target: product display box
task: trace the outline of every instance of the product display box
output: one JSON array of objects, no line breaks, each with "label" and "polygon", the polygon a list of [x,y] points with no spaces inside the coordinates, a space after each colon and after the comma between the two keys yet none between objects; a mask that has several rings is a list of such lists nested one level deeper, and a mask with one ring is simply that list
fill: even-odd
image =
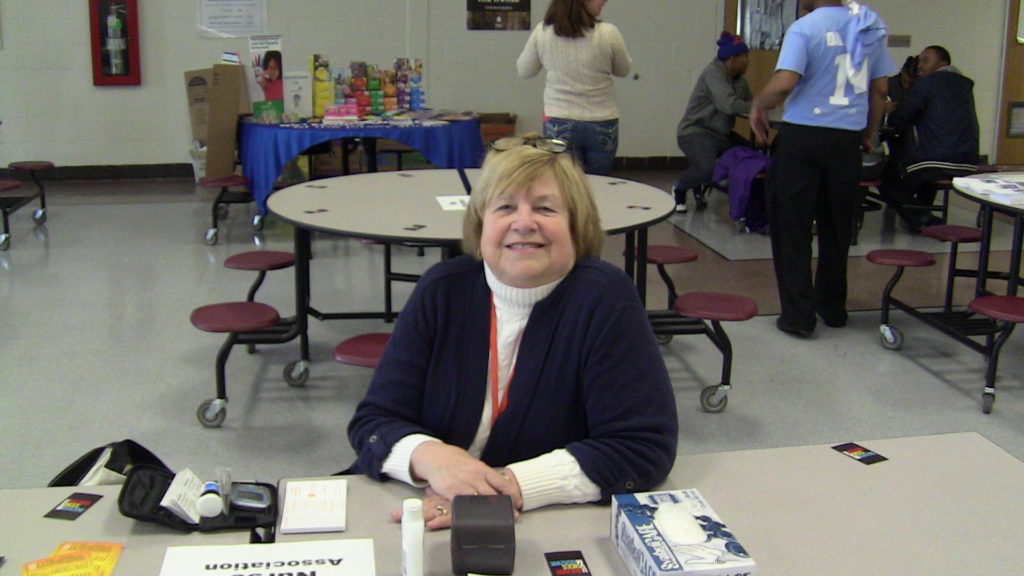
[{"label": "product display box", "polygon": [[612,501],[611,536],[620,556],[633,576],[753,576],[758,573],[755,562],[736,538],[696,489],[688,489],[614,495]]},{"label": "product display box", "polygon": [[205,176],[216,177],[229,175],[234,172],[235,141],[238,117],[249,113],[250,103],[243,76],[244,68],[236,64],[216,64],[211,68],[185,72],[185,83],[194,147],[205,150]]}]

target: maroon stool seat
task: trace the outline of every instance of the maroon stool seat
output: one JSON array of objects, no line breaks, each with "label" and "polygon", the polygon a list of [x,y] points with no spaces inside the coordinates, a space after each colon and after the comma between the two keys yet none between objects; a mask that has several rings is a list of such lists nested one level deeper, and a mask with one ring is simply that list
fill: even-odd
[{"label": "maroon stool seat", "polygon": [[50,170],[55,168],[55,166],[52,162],[43,160],[37,160],[33,161],[23,161],[13,162],[8,165],[9,170],[32,172],[36,172]]},{"label": "maroon stool seat", "polygon": [[225,268],[250,271],[258,271],[257,277],[251,286],[247,295],[247,301],[254,302],[255,295],[262,284],[268,271],[283,269],[293,266],[295,262],[294,254],[290,252],[265,250],[258,250],[238,253],[228,257],[224,262]]},{"label": "maroon stool seat", "polygon": [[1024,298],[1006,295],[987,295],[973,299],[968,306],[969,310],[995,321],[996,330],[986,335],[986,345],[980,350],[986,354],[986,370],[982,409],[987,414],[991,412],[995,397],[995,383],[997,371],[999,354],[1004,344],[1009,338],[1017,324],[1024,322]]},{"label": "maroon stool seat", "polygon": [[935,262],[934,256],[929,253],[917,250],[895,249],[878,249],[870,252],[866,255],[866,259],[871,262],[876,264],[903,267],[924,267],[933,265]]},{"label": "maroon stool seat", "polygon": [[965,243],[980,242],[982,238],[982,234],[979,229],[960,225],[943,224],[928,227],[922,230],[922,235],[941,241],[959,243]]},{"label": "maroon stool seat", "polygon": [[344,340],[334,348],[334,359],[341,363],[363,367],[376,368],[379,362],[390,337],[390,333],[370,333],[360,335]]},{"label": "maroon stool seat", "polygon": [[646,253],[646,263],[656,265],[658,273],[666,286],[668,295],[668,300],[667,308],[671,309],[678,296],[675,285],[664,266],[668,265],[692,262],[697,260],[699,256],[696,252],[688,248],[672,245],[648,245]]},{"label": "maroon stool seat", "polygon": [[[212,428],[221,426],[226,416],[226,405],[227,401],[225,367],[232,348],[237,344],[252,344],[272,341],[277,336],[273,332],[278,326],[281,320],[276,309],[266,304],[255,302],[225,302],[198,307],[190,314],[190,322],[201,330],[213,333],[227,333],[228,337],[219,350],[216,361],[216,384],[217,396],[201,403],[197,411],[197,418],[203,426]],[[288,380],[289,369],[286,368],[285,375]]]},{"label": "maroon stool seat", "polygon": [[[198,184],[203,187],[210,188],[218,188],[219,191],[211,207],[211,215],[212,225],[207,231],[205,238],[206,244],[211,246],[217,243],[219,234],[218,221],[227,218],[230,204],[248,204],[254,201],[252,194],[248,189],[249,182],[245,176],[238,174],[231,174],[226,176],[216,177],[204,177],[199,180]],[[253,227],[257,230],[262,229],[262,215],[256,215],[253,220]],[[238,191],[237,188],[245,188]]]},{"label": "maroon stool seat", "polygon": [[233,269],[253,271],[266,271],[283,269],[294,265],[294,254],[290,252],[266,250],[258,250],[235,254],[227,258],[224,262],[225,267]]},{"label": "maroon stool seat", "polygon": [[758,309],[755,301],[745,296],[725,293],[705,292],[692,292],[680,296],[675,302],[674,310],[681,315],[715,321],[745,321],[757,315]]},{"label": "maroon stool seat", "polygon": [[970,302],[968,308],[972,311],[994,319],[1014,323],[1020,323],[1024,322],[1024,298],[1013,296],[989,295],[976,298]]},{"label": "maroon stool seat", "polygon": [[952,310],[952,303],[955,277],[977,278],[977,269],[963,269],[957,268],[958,250],[959,243],[976,243],[982,240],[982,232],[978,229],[966,226],[945,224],[928,227],[922,230],[922,235],[944,242],[950,242],[950,247],[945,294],[944,309],[948,311]]},{"label": "maroon stool seat", "polygon": [[278,312],[272,307],[266,304],[255,302],[227,302],[208,305],[197,308],[190,314],[190,320],[194,326],[204,331],[216,333],[251,332],[270,327],[276,324],[280,319]]},{"label": "maroon stool seat", "polygon": [[[46,202],[45,191],[38,173],[54,169],[54,163],[47,161],[22,161],[9,163],[8,168],[11,173],[28,173],[30,178],[36,186],[36,191],[28,194],[13,194],[0,196],[0,211],[3,221],[3,231],[0,235],[0,251],[8,250],[11,238],[10,232],[9,216],[38,197],[41,206],[32,213],[32,220],[37,226],[46,222]],[[21,181],[13,179],[0,180],[0,193],[10,192],[21,187]]]}]

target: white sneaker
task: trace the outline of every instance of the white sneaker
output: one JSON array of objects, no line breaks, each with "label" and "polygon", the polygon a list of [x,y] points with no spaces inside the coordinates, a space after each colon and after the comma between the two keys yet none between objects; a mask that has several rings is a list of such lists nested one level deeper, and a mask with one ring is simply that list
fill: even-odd
[{"label": "white sneaker", "polygon": [[[687,212],[687,206],[685,202],[685,196],[682,203],[676,203],[675,212],[678,213],[683,213]],[[675,185],[673,185],[671,189],[670,193],[676,200],[680,197],[678,193]]]}]

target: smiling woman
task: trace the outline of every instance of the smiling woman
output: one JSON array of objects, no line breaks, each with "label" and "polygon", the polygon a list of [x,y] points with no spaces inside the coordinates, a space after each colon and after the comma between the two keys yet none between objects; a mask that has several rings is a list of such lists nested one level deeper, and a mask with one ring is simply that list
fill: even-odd
[{"label": "smiling woman", "polygon": [[506,152],[493,153],[488,160],[491,170],[485,171],[478,187],[482,192],[473,195],[466,215],[463,248],[466,252],[480,255],[500,281],[518,288],[536,287],[564,277],[581,256],[599,256],[603,237],[598,212],[586,178],[577,168],[570,155],[553,153],[530,146],[518,146]]},{"label": "smiling woman", "polygon": [[438,264],[423,276],[398,320],[365,399],[359,405],[347,431],[358,458],[349,471],[380,479],[392,478],[425,488],[424,517],[431,530],[450,526],[451,499],[460,494],[507,494],[520,511],[555,504],[607,501],[612,493],[648,490],[664,479],[674,461],[678,423],[669,378],[635,287],[621,270],[597,259],[603,235],[588,180],[571,156],[528,145],[489,153],[464,219],[463,249],[468,255]]}]

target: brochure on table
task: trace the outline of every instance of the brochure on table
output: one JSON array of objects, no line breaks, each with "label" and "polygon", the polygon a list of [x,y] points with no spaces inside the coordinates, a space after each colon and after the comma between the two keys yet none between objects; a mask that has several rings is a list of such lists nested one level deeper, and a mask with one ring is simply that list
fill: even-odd
[{"label": "brochure on table", "polygon": [[1024,173],[1007,173],[968,177],[958,177],[953,179],[953,185],[957,188],[971,193],[978,196],[990,198],[992,201],[1010,205],[1024,205]]}]

